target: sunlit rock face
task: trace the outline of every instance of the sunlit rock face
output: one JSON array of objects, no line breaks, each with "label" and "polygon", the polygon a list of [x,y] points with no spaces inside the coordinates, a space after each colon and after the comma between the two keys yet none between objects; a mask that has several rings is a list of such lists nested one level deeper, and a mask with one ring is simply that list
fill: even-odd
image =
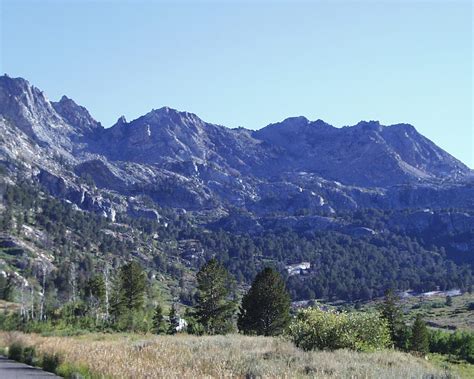
[{"label": "sunlit rock face", "polygon": [[[242,128],[232,129],[203,121],[198,116],[166,107],[154,110],[129,122],[122,116],[111,128],[105,128],[84,108],[65,96],[53,103],[39,90],[23,79],[4,76],[0,78],[0,159],[11,167],[10,174],[20,171],[39,181],[56,196],[72,201],[82,208],[115,216],[117,211],[157,218],[153,205],[185,209],[217,215],[228,214],[230,209],[240,209],[256,217],[265,217],[271,214],[283,214],[287,217],[304,213],[332,216],[337,211],[364,208],[400,209],[420,208],[474,208],[473,171],[416,131],[413,126],[406,124],[384,126],[375,121],[364,121],[352,126],[336,128],[321,120],[311,121],[303,117],[293,117],[255,131]],[[307,219],[309,225],[320,225],[321,219]],[[280,223],[291,223],[293,219],[282,219]],[[251,218],[241,224],[252,225]]]}]

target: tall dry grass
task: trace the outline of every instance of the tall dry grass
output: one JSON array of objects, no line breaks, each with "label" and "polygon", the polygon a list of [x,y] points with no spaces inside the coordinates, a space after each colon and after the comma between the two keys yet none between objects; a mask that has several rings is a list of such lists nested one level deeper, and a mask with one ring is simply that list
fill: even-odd
[{"label": "tall dry grass", "polygon": [[23,343],[36,346],[37,351],[41,353],[60,353],[65,361],[78,366],[86,366],[100,377],[127,378],[258,378],[294,378],[305,377],[328,378],[435,378],[446,377],[446,373],[434,367],[431,363],[404,353],[389,351],[370,353],[359,353],[345,350],[333,352],[303,352],[289,342],[279,338],[263,337],[249,337],[237,335],[225,336],[209,336],[201,337],[184,335],[172,336],[152,336],[144,338],[136,335],[108,335],[98,334],[76,337],[43,337],[35,335],[0,333],[0,344],[7,345],[15,338],[20,338]]}]

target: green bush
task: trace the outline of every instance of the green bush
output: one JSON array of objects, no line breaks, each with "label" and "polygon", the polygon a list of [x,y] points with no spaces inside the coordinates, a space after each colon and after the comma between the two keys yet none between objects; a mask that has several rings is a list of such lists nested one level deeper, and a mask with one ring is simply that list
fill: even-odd
[{"label": "green bush", "polygon": [[315,308],[309,308],[299,312],[296,318],[291,324],[289,330],[290,339],[299,347],[305,350],[320,349],[334,350],[338,349],[347,348],[359,351],[371,351],[388,347],[390,344],[390,336],[387,323],[378,313],[344,312],[325,311]]},{"label": "green bush", "polygon": [[13,342],[9,347],[8,352],[8,358],[16,361],[21,362],[23,361],[23,355],[24,349],[23,345],[17,342]]},{"label": "green bush", "polygon": [[21,319],[18,313],[14,313],[8,314],[0,313],[0,329],[6,331],[18,331],[22,329],[22,324]]},{"label": "green bush", "polygon": [[61,357],[57,354],[45,354],[43,355],[42,364],[42,368],[46,371],[50,372],[55,373],[62,362],[62,361]]},{"label": "green bush", "polygon": [[36,351],[34,347],[32,346],[28,347],[25,347],[23,350],[23,361],[25,364],[32,365],[34,366],[36,363]]},{"label": "green bush", "polygon": [[73,364],[68,363],[63,361],[56,370],[56,374],[62,377],[67,379],[72,378],[70,379],[87,378],[91,378],[96,377],[91,372],[86,366],[80,366]]},{"label": "green bush", "polygon": [[436,353],[453,355],[470,363],[474,363],[474,333],[470,332],[454,332],[454,333],[438,330],[434,331],[429,331],[429,348],[430,352]]},{"label": "green bush", "polygon": [[186,319],[187,323],[188,321],[187,332],[189,334],[201,336],[205,334],[205,330],[204,326],[193,318],[189,318],[191,319]]}]

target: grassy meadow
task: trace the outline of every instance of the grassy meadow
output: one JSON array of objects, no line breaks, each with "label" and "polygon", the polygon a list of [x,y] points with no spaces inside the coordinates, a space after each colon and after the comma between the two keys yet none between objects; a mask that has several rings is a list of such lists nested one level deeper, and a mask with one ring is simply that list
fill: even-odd
[{"label": "grassy meadow", "polygon": [[410,299],[406,304],[410,311],[411,316],[417,312],[421,313],[426,321],[433,327],[444,329],[470,331],[474,331],[474,311],[469,309],[469,304],[474,303],[474,294],[466,293],[460,296],[456,296],[452,297],[452,305],[446,305],[446,298],[443,296],[434,296],[430,298],[423,299],[415,298]]},{"label": "grassy meadow", "polygon": [[241,378],[301,378],[305,377],[330,378],[436,378],[459,377],[446,362],[441,363],[394,351],[383,351],[371,353],[361,353],[345,350],[332,352],[320,351],[304,352],[282,338],[268,337],[253,337],[238,335],[200,337],[187,335],[167,336],[147,336],[131,334],[90,334],[74,337],[48,337],[32,334],[23,334],[16,332],[1,332],[0,337],[0,345],[9,346],[16,341],[24,346],[34,346],[38,355],[60,355],[62,363],[57,373],[72,377],[74,370],[80,371],[84,377],[99,378],[222,378],[226,377]]},{"label": "grassy meadow", "polygon": [[[412,297],[401,299],[400,304],[408,320],[413,321],[417,313],[421,314],[430,327],[449,330],[470,331],[474,331],[474,311],[469,309],[469,305],[474,302],[474,293],[465,293],[460,296],[453,296],[451,305],[446,305],[446,296],[435,295],[430,297]],[[383,300],[379,299],[378,300],[367,302],[361,307],[364,309],[370,309],[377,308]]]}]

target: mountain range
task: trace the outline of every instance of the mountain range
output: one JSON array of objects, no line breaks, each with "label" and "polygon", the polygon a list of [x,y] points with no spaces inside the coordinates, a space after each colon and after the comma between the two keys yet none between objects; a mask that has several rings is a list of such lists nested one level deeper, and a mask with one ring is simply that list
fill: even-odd
[{"label": "mountain range", "polygon": [[354,210],[360,208],[401,209],[406,208],[474,208],[473,171],[418,132],[410,124],[382,125],[376,121],[362,121],[353,126],[336,128],[320,120],[310,121],[304,117],[292,117],[255,131],[242,128],[232,129],[203,121],[194,114],[163,107],[129,122],[122,115],[112,127],[104,128],[86,109],[64,95],[58,102],[50,101],[43,92],[24,79],[0,76],[0,160],[17,163],[16,167],[40,182],[54,195],[67,199],[84,209],[98,211],[112,218],[118,212],[156,217],[157,213],[149,211],[155,206],[178,208],[204,214],[212,220],[229,214],[230,209],[240,209],[256,217],[264,217],[277,213],[292,215],[302,213],[331,215],[340,210]]},{"label": "mountain range", "polygon": [[250,282],[260,268],[272,262],[283,274],[290,267],[306,262],[312,269],[299,275],[289,275],[287,285],[294,300],[324,297],[354,299],[381,296],[387,288],[426,290],[457,287],[466,290],[472,285],[471,269],[474,263],[474,175],[471,169],[419,133],[410,124],[382,125],[376,121],[362,121],[352,126],[336,128],[321,120],[310,121],[304,117],[292,117],[256,130],[227,127],[206,122],[194,114],[165,107],[154,110],[130,122],[121,116],[113,126],[106,128],[89,114],[87,109],[65,96],[55,103],[26,79],[0,76],[0,194],[3,200],[0,204],[0,270],[16,272],[28,279],[31,267],[48,265],[56,274],[54,281],[65,282],[72,263],[77,262],[84,278],[91,276],[91,266],[112,259],[116,268],[123,260],[138,259],[149,271],[150,277],[170,276],[174,284],[165,291],[185,302],[191,302],[193,287],[187,276],[212,256],[217,256],[242,284]]}]

